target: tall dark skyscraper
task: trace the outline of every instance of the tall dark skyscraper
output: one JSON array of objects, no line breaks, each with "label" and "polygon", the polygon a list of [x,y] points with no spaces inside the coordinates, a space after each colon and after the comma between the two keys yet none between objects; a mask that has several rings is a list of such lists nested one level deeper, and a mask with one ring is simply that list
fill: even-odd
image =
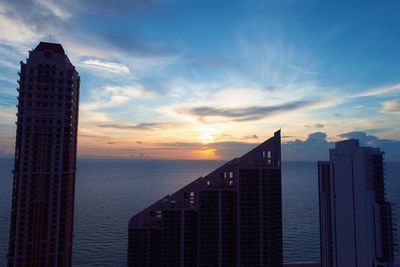
[{"label": "tall dark skyscraper", "polygon": [[383,153],[379,148],[360,147],[357,140],[348,140],[335,143],[336,147],[330,150],[330,162],[318,162],[319,194],[321,245],[321,266],[326,267],[388,267],[392,266],[394,255],[392,212],[391,204],[386,201],[385,192]]},{"label": "tall dark skyscraper", "polygon": [[79,93],[80,77],[68,58],[60,44],[42,42],[30,53],[26,63],[21,62],[19,85],[18,109],[17,120],[13,189],[8,260],[8,266],[71,266],[75,182]]},{"label": "tall dark skyscraper", "polygon": [[204,177],[201,177],[173,194],[163,198],[133,217],[129,223],[128,260],[128,266],[180,266],[184,267],[199,266],[236,266],[257,267],[261,266],[272,267],[282,266],[282,210],[281,187],[281,143],[280,130],[268,140],[243,156],[232,160]]}]

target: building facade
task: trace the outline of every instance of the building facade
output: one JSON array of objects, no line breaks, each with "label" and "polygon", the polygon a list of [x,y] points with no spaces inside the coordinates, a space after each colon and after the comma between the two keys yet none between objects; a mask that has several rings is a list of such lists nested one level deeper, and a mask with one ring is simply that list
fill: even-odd
[{"label": "building facade", "polygon": [[36,48],[29,52],[29,57],[24,64],[21,60],[21,65],[18,92],[19,90],[17,121],[12,203],[8,256],[8,266],[71,266],[75,182],[79,93],[80,77],[68,58],[60,44],[41,42]]},{"label": "building facade", "polygon": [[128,266],[175,266],[189,267],[194,266],[243,266],[250,267],[255,266],[282,267],[282,206],[281,183],[281,143],[280,130],[274,136],[243,156],[232,160],[204,177],[201,177],[173,194],[163,198],[133,217],[129,223],[128,252]]},{"label": "building facade", "polygon": [[319,195],[321,246],[321,266],[326,267],[384,267],[393,266],[394,254],[392,215],[391,204],[386,201],[385,192],[383,153],[379,148],[360,147],[358,141],[352,139],[344,141],[337,142],[335,148],[330,150],[330,162],[318,162]]}]

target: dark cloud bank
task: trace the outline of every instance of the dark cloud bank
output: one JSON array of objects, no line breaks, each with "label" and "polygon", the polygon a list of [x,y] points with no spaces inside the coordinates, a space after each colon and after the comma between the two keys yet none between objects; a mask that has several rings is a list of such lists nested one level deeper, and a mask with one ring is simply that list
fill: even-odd
[{"label": "dark cloud bank", "polygon": [[[316,132],[309,135],[305,141],[298,140],[292,141],[282,145],[283,158],[286,160],[327,160],[329,156],[329,148],[334,148],[334,142],[328,142],[326,133]],[[393,140],[381,139],[373,135],[368,135],[366,132],[359,131],[358,131],[344,133],[338,136],[342,139],[358,139],[361,146],[367,146],[378,147],[385,152],[385,157],[386,161],[400,161],[400,141]]]}]

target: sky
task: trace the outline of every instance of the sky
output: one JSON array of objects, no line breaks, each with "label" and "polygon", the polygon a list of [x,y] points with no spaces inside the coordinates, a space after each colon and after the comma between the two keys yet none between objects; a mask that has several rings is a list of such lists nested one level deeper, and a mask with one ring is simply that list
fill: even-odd
[{"label": "sky", "polygon": [[81,76],[80,115],[78,145],[78,157],[197,159],[227,159],[238,156],[267,139],[278,129],[282,129],[283,158],[287,160],[325,160],[335,141],[351,138],[358,138],[362,145],[379,146],[385,151],[387,160],[400,162],[400,18],[400,1],[323,1],[301,0],[198,1],[180,0],[58,0],[0,0],[0,157],[11,157],[14,150],[18,71],[19,64],[40,41],[60,42]]}]

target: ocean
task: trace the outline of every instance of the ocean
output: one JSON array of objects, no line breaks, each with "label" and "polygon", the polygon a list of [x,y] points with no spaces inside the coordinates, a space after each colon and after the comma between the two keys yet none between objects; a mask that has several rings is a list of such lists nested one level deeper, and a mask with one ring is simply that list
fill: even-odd
[{"label": "ocean", "polygon": [[[103,159],[79,159],[76,183],[73,266],[126,266],[126,259],[128,224],[129,219],[135,214],[159,199],[177,190],[198,177],[203,176],[224,163],[224,161],[164,160],[141,160],[137,159],[129,160]],[[282,166],[284,239],[284,262],[305,261],[319,261],[319,237],[317,171],[316,162],[283,162]],[[8,239],[12,177],[11,173],[13,161],[9,159],[0,159],[0,266],[5,265]],[[386,163],[386,180],[387,198],[400,207],[400,163]]]}]

